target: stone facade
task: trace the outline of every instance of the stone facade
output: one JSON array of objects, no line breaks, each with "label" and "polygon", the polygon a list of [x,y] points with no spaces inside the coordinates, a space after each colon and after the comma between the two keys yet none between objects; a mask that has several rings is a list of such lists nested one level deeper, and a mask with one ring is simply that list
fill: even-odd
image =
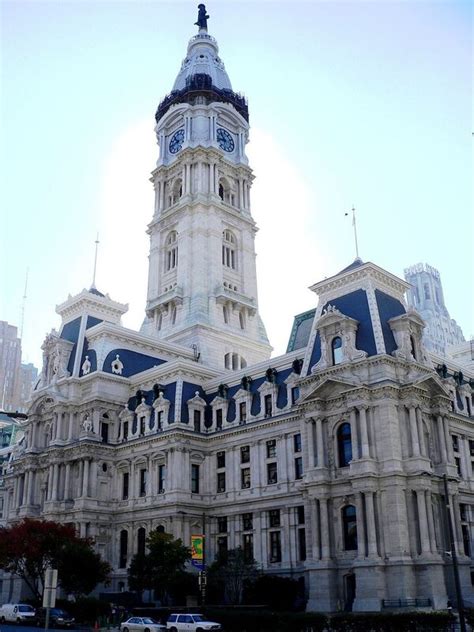
[{"label": "stone facade", "polygon": [[[161,156],[151,179],[157,192],[154,217],[149,227],[151,243],[147,315],[141,333],[124,328],[119,321],[127,308],[94,289],[73,296],[57,308],[63,324],[45,340],[43,371],[24,426],[25,436],[6,475],[4,523],[32,516],[73,523],[80,534],[94,537],[98,551],[113,565],[111,591],[127,587],[127,567],[147,533],[160,526],[189,545],[191,534],[205,533],[206,560],[212,560],[219,548],[241,546],[268,572],[300,579],[305,584],[309,610],[381,610],[384,599],[428,599],[433,608],[443,608],[453,594],[444,515],[443,476],[447,474],[465,599],[471,601],[471,524],[473,496],[474,425],[472,415],[472,372],[462,374],[451,361],[441,364],[429,355],[422,340],[424,322],[404,301],[409,284],[375,265],[357,260],[345,269],[311,288],[319,296],[312,320],[300,336],[294,327],[291,352],[269,360],[270,349],[258,313],[253,237],[255,232],[249,204],[250,171],[243,153],[248,128],[245,105],[231,89],[213,40],[202,27],[191,41],[175,89],[159,106],[156,120]],[[19,596],[22,586],[3,578],[3,601]]]}]

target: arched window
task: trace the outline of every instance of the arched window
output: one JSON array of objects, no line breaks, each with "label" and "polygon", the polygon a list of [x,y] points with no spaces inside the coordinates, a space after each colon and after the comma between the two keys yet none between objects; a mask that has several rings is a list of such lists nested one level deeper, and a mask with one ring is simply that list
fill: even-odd
[{"label": "arched window", "polygon": [[342,508],[342,518],[343,536],[344,550],[358,550],[357,533],[356,508],[352,505],[348,505]]},{"label": "arched window", "polygon": [[137,532],[137,554],[142,556],[145,555],[146,533],[146,531],[144,527],[140,527]]},{"label": "arched window", "polygon": [[331,340],[332,363],[333,365],[337,365],[343,361],[342,340],[339,336],[337,336]]},{"label": "arched window", "polygon": [[351,427],[349,423],[345,422],[346,423],[341,424],[337,431],[337,443],[338,459],[339,467],[347,467],[352,459],[352,446]]},{"label": "arched window", "polygon": [[178,261],[178,252],[177,233],[173,230],[168,236],[166,240],[165,257],[165,270],[169,271],[177,267]]},{"label": "arched window", "polygon": [[229,323],[229,311],[227,305],[224,305],[223,308],[223,313],[224,323],[227,324]]},{"label": "arched window", "polygon": [[222,258],[222,263],[223,265],[232,269],[236,269],[236,240],[234,234],[229,230],[224,230],[223,233]]},{"label": "arched window", "polygon": [[224,187],[222,183],[220,183],[219,186],[219,196],[223,201],[224,199]]},{"label": "arched window", "polygon": [[173,186],[171,200],[171,204],[174,204],[179,201],[179,200],[182,196],[183,190],[182,184],[182,180],[179,178],[174,182]]},{"label": "arched window", "polygon": [[128,550],[128,531],[123,529],[120,533],[120,540],[119,563],[119,568],[126,568],[127,564]]}]

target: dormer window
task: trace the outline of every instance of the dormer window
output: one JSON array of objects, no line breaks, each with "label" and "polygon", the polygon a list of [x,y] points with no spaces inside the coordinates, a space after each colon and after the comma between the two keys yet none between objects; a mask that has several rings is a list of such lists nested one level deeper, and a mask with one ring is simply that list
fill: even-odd
[{"label": "dormer window", "polygon": [[343,360],[342,339],[338,335],[332,339],[331,343],[332,363],[334,365],[340,364]]},{"label": "dormer window", "polygon": [[165,257],[165,270],[170,271],[176,268],[178,264],[178,250],[177,235],[176,231],[172,231],[168,236],[166,240]]},{"label": "dormer window", "polygon": [[236,239],[233,233],[229,230],[225,230],[223,233],[222,256],[222,263],[224,266],[236,270]]}]

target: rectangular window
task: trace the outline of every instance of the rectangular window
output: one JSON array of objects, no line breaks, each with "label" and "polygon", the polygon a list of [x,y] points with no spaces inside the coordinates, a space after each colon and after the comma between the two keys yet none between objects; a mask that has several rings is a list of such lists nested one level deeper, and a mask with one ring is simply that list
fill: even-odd
[{"label": "rectangular window", "polygon": [[474,456],[474,440],[469,440],[469,445],[470,455],[473,456]]},{"label": "rectangular window", "polygon": [[272,527],[279,527],[281,523],[280,520],[280,512],[279,508],[274,510],[269,510],[269,526]]},{"label": "rectangular window", "polygon": [[223,414],[222,409],[217,409],[216,412],[216,425],[217,429],[222,429],[223,418]]},{"label": "rectangular window", "polygon": [[109,424],[105,422],[101,422],[101,434],[102,442],[104,443],[108,443],[109,431]]},{"label": "rectangular window", "polygon": [[295,434],[293,438],[293,444],[294,452],[298,453],[302,451],[301,434],[297,433],[299,434]]},{"label": "rectangular window", "polygon": [[226,536],[219,536],[217,539],[217,548],[218,554],[222,555],[226,553],[228,549],[227,538]]},{"label": "rectangular window", "polygon": [[242,522],[243,530],[252,530],[253,528],[253,514],[251,513],[246,513],[242,514]]},{"label": "rectangular window", "polygon": [[219,453],[218,451],[216,455],[217,459],[217,468],[224,468],[226,464],[225,453],[225,451],[220,451]]},{"label": "rectangular window", "polygon": [[253,560],[253,534],[243,534],[242,545],[244,556],[245,561],[249,562],[249,561]]},{"label": "rectangular window", "polygon": [[270,484],[274,484],[278,482],[277,469],[277,462],[267,463],[267,483]]},{"label": "rectangular window", "polygon": [[273,531],[269,533],[270,537],[270,562],[272,563],[281,562],[281,536],[280,531]]},{"label": "rectangular window", "polygon": [[246,463],[250,462],[250,446],[242,446],[240,450],[241,456],[241,463]]},{"label": "rectangular window", "polygon": [[239,416],[240,422],[245,423],[247,418],[246,402],[240,402],[239,407]]},{"label": "rectangular window", "polygon": [[305,530],[304,528],[300,528],[299,530],[298,528],[298,557],[299,561],[303,561],[306,560],[306,539]]},{"label": "rectangular window", "polygon": [[462,479],[461,461],[462,460],[458,457],[455,457],[455,461],[457,469],[458,474]]},{"label": "rectangular window", "polygon": [[140,469],[139,474],[139,496],[144,497],[146,494],[147,472],[147,470],[145,469]]},{"label": "rectangular window", "polygon": [[467,505],[463,503],[460,503],[459,505],[460,513],[460,517],[461,521],[467,521]]},{"label": "rectangular window", "polygon": [[272,458],[276,457],[276,440],[270,440],[266,442],[266,450],[267,458]]},{"label": "rectangular window", "polygon": [[223,517],[221,516],[217,518],[218,533],[227,533],[228,529],[228,521],[226,516]]},{"label": "rectangular window", "polygon": [[242,468],[241,471],[241,487],[242,489],[246,489],[250,488],[251,484],[251,479],[250,468]]},{"label": "rectangular window", "polygon": [[221,472],[217,474],[217,493],[221,493],[226,491],[226,477],[225,472]]},{"label": "rectangular window", "polygon": [[299,480],[303,478],[303,462],[302,457],[298,457],[294,459],[295,475],[295,480]]},{"label": "rectangular window", "polygon": [[466,556],[470,557],[471,551],[471,545],[468,525],[461,525],[463,541],[464,553]]},{"label": "rectangular window", "polygon": [[265,417],[271,417],[272,415],[272,396],[271,394],[267,394],[264,398],[264,403]]},{"label": "rectangular window", "polygon": [[139,429],[140,435],[144,435],[145,433],[145,423],[146,419],[143,415],[139,420]]},{"label": "rectangular window", "polygon": [[129,474],[130,473],[127,472],[123,473],[122,484],[122,499],[125,500],[129,498]]},{"label": "rectangular window", "polygon": [[123,440],[128,439],[129,429],[129,422],[125,421],[123,424]]},{"label": "rectangular window", "polygon": [[164,465],[159,465],[158,468],[158,493],[164,493],[165,489],[166,471],[166,466]]},{"label": "rectangular window", "polygon": [[199,493],[199,465],[193,464],[191,466],[191,493]]},{"label": "rectangular window", "polygon": [[299,397],[299,387],[292,387],[291,390],[291,403],[294,405]]},{"label": "rectangular window", "polygon": [[199,410],[194,410],[193,422],[194,424],[194,431],[199,432],[200,432],[201,428],[201,411]]},{"label": "rectangular window", "polygon": [[452,442],[453,450],[455,451],[459,451],[459,443],[458,436],[456,435],[452,435]]},{"label": "rectangular window", "polygon": [[305,509],[303,505],[296,507],[296,516],[297,524],[301,525],[306,523],[305,522]]}]

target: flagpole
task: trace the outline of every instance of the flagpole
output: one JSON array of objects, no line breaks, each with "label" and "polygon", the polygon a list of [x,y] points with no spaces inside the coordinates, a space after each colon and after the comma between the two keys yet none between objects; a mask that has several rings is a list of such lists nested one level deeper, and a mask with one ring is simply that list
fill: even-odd
[{"label": "flagpole", "polygon": [[[352,223],[354,234],[354,238],[356,254],[356,259],[359,259],[358,241],[357,232],[355,208],[356,207],[352,206]],[[344,216],[348,216],[348,212],[346,212]]]}]

